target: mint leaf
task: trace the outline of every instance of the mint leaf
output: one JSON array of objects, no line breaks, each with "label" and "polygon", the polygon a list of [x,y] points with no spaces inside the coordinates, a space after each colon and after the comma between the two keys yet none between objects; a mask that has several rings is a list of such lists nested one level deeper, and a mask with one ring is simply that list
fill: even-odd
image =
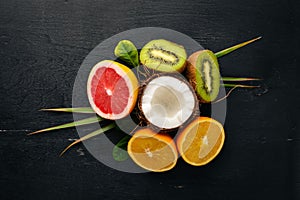
[{"label": "mint leaf", "polygon": [[114,159],[117,161],[124,161],[128,159],[128,155],[127,150],[126,152],[128,142],[131,137],[128,135],[127,135],[124,137],[114,146],[112,154]]},{"label": "mint leaf", "polygon": [[132,42],[128,40],[121,40],[115,48],[114,52],[115,56],[119,58],[121,60],[125,62],[129,65],[133,67],[135,67],[139,66],[138,50]]}]

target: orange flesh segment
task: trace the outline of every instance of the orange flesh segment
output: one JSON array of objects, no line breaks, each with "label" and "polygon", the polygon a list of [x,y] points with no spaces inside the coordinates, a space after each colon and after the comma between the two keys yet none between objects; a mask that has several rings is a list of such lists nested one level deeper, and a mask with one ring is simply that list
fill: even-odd
[{"label": "orange flesh segment", "polygon": [[196,124],[188,130],[188,132],[185,137],[182,146],[183,155],[189,162],[199,164],[205,164],[214,158],[219,152],[222,147],[224,139],[223,133],[219,126],[209,121],[205,121],[198,124]]},{"label": "orange flesh segment", "polygon": [[175,164],[177,160],[177,154],[173,151],[176,151],[175,144],[174,147],[165,141],[155,138],[155,134],[154,137],[144,136],[140,136],[133,138],[131,139],[133,139],[130,143],[130,149],[129,153],[135,162],[142,167],[149,170],[154,171],[164,171],[173,167]]}]

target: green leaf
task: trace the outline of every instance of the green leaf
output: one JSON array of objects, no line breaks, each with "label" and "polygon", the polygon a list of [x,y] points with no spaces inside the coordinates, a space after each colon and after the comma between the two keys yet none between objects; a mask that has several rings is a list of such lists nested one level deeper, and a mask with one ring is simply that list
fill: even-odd
[{"label": "green leaf", "polygon": [[139,66],[138,50],[132,42],[128,40],[121,40],[115,48],[114,52],[115,56],[119,58],[121,60],[125,62],[129,65],[135,67]]},{"label": "green leaf", "polygon": [[253,42],[262,38],[263,37],[258,37],[256,38],[255,38],[251,40],[241,43],[231,47],[227,48],[216,53],[215,54],[216,57],[221,57],[230,53],[231,52],[236,50],[249,44]]},{"label": "green leaf", "polygon": [[93,109],[89,107],[79,107],[75,108],[55,108],[41,109],[41,111],[48,111],[63,112],[81,113],[95,113]]},{"label": "green leaf", "polygon": [[246,78],[232,77],[222,77],[222,80],[225,81],[231,81],[235,82],[242,81],[255,81],[260,80],[262,79],[254,78]]},{"label": "green leaf", "polygon": [[98,122],[102,121],[103,119],[97,116],[96,117],[92,117],[80,120],[74,122],[68,123],[61,125],[56,126],[48,128],[47,128],[30,133],[27,135],[32,135],[43,132],[55,130],[67,128],[78,126],[85,125]]},{"label": "green leaf", "polygon": [[128,135],[127,135],[124,137],[114,146],[112,154],[113,154],[113,158],[117,161],[124,161],[128,159],[128,154],[126,150],[127,148],[128,141],[129,141],[131,137]]},{"label": "green leaf", "polygon": [[249,85],[235,84],[221,84],[225,87],[234,88],[238,87],[241,88],[257,88],[261,86],[253,86]]},{"label": "green leaf", "polygon": [[78,139],[65,148],[60,154],[61,157],[68,149],[69,149],[73,146],[81,142],[96,136],[109,130],[115,127],[115,124],[113,123],[111,124],[106,126],[90,133],[79,139]]}]

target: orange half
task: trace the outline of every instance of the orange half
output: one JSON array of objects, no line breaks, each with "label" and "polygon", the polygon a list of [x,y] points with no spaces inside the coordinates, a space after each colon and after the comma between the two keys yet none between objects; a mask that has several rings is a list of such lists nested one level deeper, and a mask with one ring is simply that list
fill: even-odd
[{"label": "orange half", "polygon": [[224,144],[225,136],[224,130],[222,124],[215,120],[211,118],[205,117],[199,117],[193,121],[182,130],[177,139],[176,142],[178,150],[182,158],[188,163],[195,166],[201,166],[206,164],[213,160],[217,156],[221,150]]},{"label": "orange half", "polygon": [[167,171],[173,168],[176,164],[178,156],[177,153],[176,146],[173,140],[169,135],[156,133],[152,131],[152,130],[148,128],[144,128],[137,131],[133,136],[128,143],[127,151],[130,156],[135,163],[141,167],[147,170],[155,172],[160,172]]}]

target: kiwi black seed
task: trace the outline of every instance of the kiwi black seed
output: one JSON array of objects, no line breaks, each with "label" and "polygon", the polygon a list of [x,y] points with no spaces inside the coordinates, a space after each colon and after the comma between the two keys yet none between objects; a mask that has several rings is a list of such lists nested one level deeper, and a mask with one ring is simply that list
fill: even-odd
[{"label": "kiwi black seed", "polygon": [[212,51],[208,50],[202,50],[194,53],[188,58],[187,76],[188,76],[190,82],[196,91],[199,98],[200,102],[207,103],[215,100],[219,94],[220,84],[220,76],[219,65],[216,57]]},{"label": "kiwi black seed", "polygon": [[140,53],[140,60],[142,64],[151,69],[152,69],[164,72],[182,72],[185,68],[187,55],[184,47],[180,45],[173,42],[162,39],[156,39],[158,40],[153,40],[147,43],[142,49]]}]

